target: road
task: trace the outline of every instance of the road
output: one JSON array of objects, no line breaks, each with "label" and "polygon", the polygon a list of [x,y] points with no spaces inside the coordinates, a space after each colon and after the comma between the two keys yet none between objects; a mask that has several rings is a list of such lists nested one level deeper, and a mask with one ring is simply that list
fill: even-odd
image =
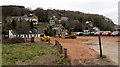
[{"label": "road", "polygon": [[[68,39],[60,38],[52,37],[50,42],[51,42],[53,45],[55,40],[56,40],[60,42],[63,47],[63,48],[67,48],[68,54],[67,52],[68,57],[72,59],[73,61],[73,65],[75,60],[75,62],[78,61],[87,61],[97,59],[99,54],[99,43],[98,36],[78,36],[77,39]],[[107,56],[108,60],[101,60],[101,61],[97,63],[102,64],[108,64],[106,65],[110,64],[113,64],[118,65],[118,42],[119,42],[118,39],[118,37],[114,37],[110,36],[111,37],[107,36],[101,36],[102,43],[103,55]],[[110,62],[105,62],[109,60],[112,62],[108,63]]]},{"label": "road", "polygon": [[[107,57],[108,58],[115,62],[116,65],[118,65],[118,43],[120,42],[118,38],[119,37],[113,37],[101,36],[102,43],[103,55],[106,55]],[[88,47],[90,47],[90,48],[95,50],[95,51],[99,52],[99,43],[97,35],[96,37],[90,36],[82,36],[77,38],[82,39],[92,39],[90,40],[81,42],[84,43],[89,44]],[[91,45],[90,46],[90,44],[91,44]],[[95,45],[92,45],[93,44]]]},{"label": "road", "polygon": [[[89,48],[84,44],[80,42],[82,40],[78,39],[71,39],[57,38],[53,38],[55,37],[51,38],[51,41],[50,41],[53,45],[55,40],[56,40],[60,42],[63,47],[63,48],[67,48],[67,50],[68,54],[67,52],[68,57],[70,57],[73,62],[74,65],[74,62],[81,60],[82,61],[92,60],[98,58],[98,52],[95,51]],[[85,39],[84,38],[84,40],[85,40]],[[76,63],[75,62],[75,64],[76,64]]]}]

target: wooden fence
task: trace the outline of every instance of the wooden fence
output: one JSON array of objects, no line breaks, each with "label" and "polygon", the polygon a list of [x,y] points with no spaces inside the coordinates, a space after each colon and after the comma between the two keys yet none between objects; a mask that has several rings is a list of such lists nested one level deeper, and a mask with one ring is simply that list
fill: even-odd
[{"label": "wooden fence", "polygon": [[60,54],[63,53],[64,54],[64,58],[68,57],[67,56],[67,49],[62,47],[62,45],[58,42],[60,41],[55,40],[55,46],[57,46]]}]

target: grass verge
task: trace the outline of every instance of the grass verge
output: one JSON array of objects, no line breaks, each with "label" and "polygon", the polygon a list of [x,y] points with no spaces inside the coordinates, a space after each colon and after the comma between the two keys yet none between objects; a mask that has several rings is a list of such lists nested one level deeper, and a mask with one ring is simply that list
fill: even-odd
[{"label": "grass verge", "polygon": [[22,43],[20,44],[3,44],[2,47],[2,65],[15,65],[15,62],[19,60],[24,62],[24,61],[33,59],[35,56],[41,56],[47,54],[52,54],[56,55],[58,52],[58,51],[55,47],[51,47],[51,46],[45,43]]}]

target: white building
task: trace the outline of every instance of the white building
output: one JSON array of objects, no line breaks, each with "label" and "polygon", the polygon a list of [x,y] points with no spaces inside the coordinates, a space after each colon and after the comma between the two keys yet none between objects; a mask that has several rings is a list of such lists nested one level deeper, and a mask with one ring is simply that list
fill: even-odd
[{"label": "white building", "polygon": [[44,31],[40,30],[33,30],[25,31],[21,31],[9,30],[9,38],[19,37],[24,38],[33,38],[31,37],[39,38],[41,34],[44,34]]},{"label": "white building", "polygon": [[50,26],[56,25],[55,24],[55,20],[49,20],[49,22]]},{"label": "white building", "polygon": [[93,27],[93,30],[97,31],[95,32],[100,31],[98,27]]}]

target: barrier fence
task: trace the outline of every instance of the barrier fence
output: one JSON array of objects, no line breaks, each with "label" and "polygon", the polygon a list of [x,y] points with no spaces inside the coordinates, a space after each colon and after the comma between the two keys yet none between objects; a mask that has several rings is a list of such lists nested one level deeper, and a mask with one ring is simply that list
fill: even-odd
[{"label": "barrier fence", "polygon": [[67,56],[67,49],[62,47],[62,45],[58,42],[60,41],[55,40],[55,46],[57,46],[60,54],[63,53],[64,54],[64,58],[68,57]]}]

